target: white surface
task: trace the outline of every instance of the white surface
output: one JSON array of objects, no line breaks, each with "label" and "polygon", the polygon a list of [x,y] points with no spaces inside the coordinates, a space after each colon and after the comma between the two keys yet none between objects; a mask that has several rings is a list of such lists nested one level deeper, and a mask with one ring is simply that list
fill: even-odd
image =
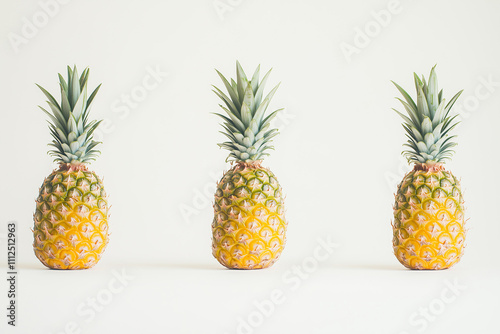
[{"label": "white surface", "polygon": [[[22,269],[19,282],[21,287],[19,325],[18,331],[9,329],[8,333],[62,333],[71,325],[84,333],[215,333],[368,333],[412,334],[417,333],[496,333],[500,290],[498,286],[499,269],[459,266],[451,270],[436,272],[417,272],[405,270],[397,263],[344,264],[328,261],[297,286],[296,275],[288,273],[296,263],[281,261],[274,269],[254,271],[228,271],[212,262],[200,264],[187,263],[175,264],[166,262],[147,264],[101,265],[90,271],[76,272],[62,272],[42,270],[37,266]],[[114,271],[120,272],[124,269],[131,278],[119,293],[110,294],[108,284],[114,280]],[[269,313],[260,313],[255,303],[268,305],[273,291],[281,292],[280,302],[269,309]],[[241,322],[258,321],[263,318],[259,326],[241,329]],[[448,289],[447,281],[453,284],[458,281],[458,294]],[[426,321],[423,312],[428,309],[432,321]],[[98,311],[92,311],[91,299],[96,300]],[[120,289],[124,285],[112,282],[115,288]]]},{"label": "white surface", "polygon": [[[68,2],[16,53],[8,39],[10,33],[20,34],[25,17],[29,20],[41,10],[38,1],[1,1],[0,82],[2,97],[0,148],[3,157],[0,220],[3,230],[7,221],[19,222],[20,298],[19,327],[16,332],[1,322],[2,333],[60,333],[69,321],[76,321],[84,333],[152,331],[167,328],[169,333],[235,333],[239,317],[253,313],[253,301],[264,299],[274,289],[286,290],[286,300],[254,333],[305,332],[314,327],[314,333],[421,333],[407,321],[411,315],[440,296],[447,279],[461,282],[468,287],[423,333],[499,331],[494,319],[500,310],[498,243],[500,224],[496,210],[500,197],[498,138],[500,86],[484,87],[483,80],[500,82],[499,1],[399,1],[399,12],[348,62],[339,47],[343,42],[353,44],[357,28],[364,29],[375,22],[372,13],[387,9],[390,1],[232,1],[234,9],[219,17],[212,1]],[[211,194],[224,169],[226,153],[215,146],[223,140],[215,115],[219,102],[209,86],[221,84],[213,68],[233,77],[236,58],[249,73],[260,63],[263,70],[274,67],[269,86],[282,82],[271,107],[286,107],[286,116],[276,122],[282,133],[275,140],[276,151],[264,162],[277,176],[287,195],[288,243],[281,260],[272,269],[253,272],[228,271],[219,266],[210,253]],[[92,109],[93,117],[107,120],[100,159],[90,166],[103,177],[112,203],[111,242],[101,262],[92,271],[62,272],[45,270],[32,253],[31,225],[37,188],[55,165],[45,153],[50,137],[43,114],[36,106],[46,100],[34,83],[57,92],[57,72],[64,72],[66,64],[91,67],[90,86],[104,83]],[[399,95],[389,80],[395,80],[414,95],[412,71],[426,75],[436,62],[439,81],[449,99],[457,90],[466,89],[456,107],[463,120],[457,131],[459,144],[453,161],[446,166],[462,179],[469,219],[466,256],[454,269],[441,272],[415,272],[404,270],[392,255],[390,222],[395,184],[409,168],[400,157],[405,134],[392,107],[401,108],[393,96]],[[112,280],[112,271],[124,269],[136,278],[89,324],[75,310],[86,298],[97,295]],[[328,236],[340,246],[295,292],[281,279],[283,273],[311,256],[319,238]],[[152,68],[169,73],[134,108],[124,109],[123,95],[137,91]],[[195,213],[187,219],[180,212],[189,206]],[[0,293],[5,299],[6,284],[1,278]],[[4,250],[0,264],[5,265]]]}]

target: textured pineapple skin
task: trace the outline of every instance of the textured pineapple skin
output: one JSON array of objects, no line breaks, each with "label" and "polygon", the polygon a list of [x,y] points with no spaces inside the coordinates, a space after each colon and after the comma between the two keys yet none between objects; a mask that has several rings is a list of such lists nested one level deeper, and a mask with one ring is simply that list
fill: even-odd
[{"label": "textured pineapple skin", "polygon": [[270,267],[278,260],[285,246],[287,225],[284,212],[284,201],[281,187],[273,173],[259,164],[253,164],[238,163],[233,168],[226,172],[218,184],[215,195],[214,212],[214,217],[212,225],[212,254],[224,267],[236,269],[258,269]]},{"label": "textured pineapple skin", "polygon": [[93,267],[100,259],[109,241],[108,228],[108,208],[107,197],[101,180],[94,172],[90,171],[82,165],[78,166],[62,164],[60,169],[53,171],[44,181],[40,189],[36,204],[36,210],[34,216],[34,252],[38,259],[46,266],[53,269],[87,269]]},{"label": "textured pineapple skin", "polygon": [[463,254],[465,245],[465,237],[464,202],[461,191],[459,180],[450,172],[441,167],[427,170],[416,167],[415,169],[407,174],[399,185],[395,198],[393,230],[393,249],[398,260],[406,267],[412,269],[447,269],[459,262]]}]

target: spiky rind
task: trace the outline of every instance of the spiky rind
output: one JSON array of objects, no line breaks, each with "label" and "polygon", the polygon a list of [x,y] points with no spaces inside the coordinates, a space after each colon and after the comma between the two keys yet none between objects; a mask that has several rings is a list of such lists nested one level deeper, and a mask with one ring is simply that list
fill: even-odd
[{"label": "spiky rind", "polygon": [[443,162],[450,159],[454,151],[450,148],[457,146],[453,139],[457,136],[448,134],[459,122],[455,118],[459,115],[450,116],[450,110],[462,92],[458,92],[448,103],[442,98],[442,90],[438,91],[437,78],[434,66],[431,70],[429,77],[429,83],[427,84],[424,77],[420,79],[415,72],[414,77],[417,94],[417,102],[415,103],[408,93],[397,84],[393,82],[396,87],[403,96],[404,100],[397,98],[403,105],[408,116],[394,109],[404,120],[403,124],[408,140],[404,145],[408,147],[408,150],[403,151],[403,155],[411,162],[429,164]]},{"label": "spiky rind", "polygon": [[214,207],[214,219],[212,225],[212,251],[215,258],[225,267],[239,269],[258,269],[268,267],[275,263],[280,256],[285,246],[287,224],[284,211],[284,200],[281,187],[273,173],[269,170],[260,166],[259,162],[253,163],[236,163],[232,169],[226,172],[217,186]]},{"label": "spiky rind", "polygon": [[107,197],[102,183],[98,176],[83,165],[61,164],[60,168],[52,172],[44,181],[40,189],[36,204],[36,209],[34,215],[34,252],[38,259],[46,266],[53,269],[85,269],[90,268],[98,262],[109,241],[108,228],[108,210]]},{"label": "spiky rind", "polygon": [[40,106],[40,107],[49,117],[49,126],[53,140],[49,145],[53,146],[54,150],[49,151],[49,154],[56,158],[53,160],[60,163],[71,163],[76,164],[89,162],[95,159],[100,152],[94,148],[100,143],[93,140],[93,134],[95,130],[101,122],[95,120],[88,122],[88,118],[91,104],[101,85],[96,88],[87,99],[87,84],[89,73],[89,68],[85,69],[79,78],[76,66],[72,69],[68,66],[67,71],[67,82],[60,73],[59,80],[61,91],[61,103],[58,103],[55,99],[49,92],[39,85],[37,85],[45,95],[51,112]]},{"label": "spiky rind", "polygon": [[251,79],[249,80],[238,61],[236,65],[237,79],[230,82],[218,71],[217,72],[221,79],[229,95],[229,97],[222,92],[218,87],[213,86],[214,93],[221,98],[224,104],[219,104],[227,115],[215,113],[223,119],[222,125],[225,131],[221,131],[229,140],[218,145],[230,151],[230,153],[227,160],[247,162],[260,160],[269,155],[266,151],[275,148],[270,144],[273,137],[278,134],[278,130],[274,128],[270,128],[270,123],[281,109],[274,111],[265,117],[266,110],[271,100],[279,86],[279,84],[272,89],[264,99],[263,96],[263,91],[271,70],[266,73],[261,82],[259,80],[260,65],[258,66]]},{"label": "spiky rind", "polygon": [[393,231],[393,249],[398,260],[406,267],[412,269],[446,269],[459,262],[463,254],[465,243],[465,235],[464,202],[461,191],[459,180],[440,164],[431,166],[416,165],[414,169],[406,175],[398,187],[397,193],[395,197]]}]

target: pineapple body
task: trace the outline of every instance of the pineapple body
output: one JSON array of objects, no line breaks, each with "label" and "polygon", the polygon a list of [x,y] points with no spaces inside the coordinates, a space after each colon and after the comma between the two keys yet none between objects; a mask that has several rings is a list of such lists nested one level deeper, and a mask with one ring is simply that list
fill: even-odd
[{"label": "pineapple body", "polygon": [[34,216],[34,252],[38,259],[46,266],[53,269],[87,269],[93,267],[100,259],[108,243],[108,205],[104,188],[99,177],[83,165],[61,164],[60,168],[52,172],[44,181],[40,189],[36,204],[36,210]]},{"label": "pineapple body", "polygon": [[431,168],[417,164],[414,169],[404,177],[398,188],[395,200],[393,230],[393,249],[398,260],[406,267],[412,269],[447,269],[459,262],[463,254],[465,239],[464,201],[462,195],[459,181],[451,172],[447,171],[440,165]]},{"label": "pineapple body", "polygon": [[214,219],[212,225],[212,249],[214,257],[225,267],[239,269],[257,269],[269,267],[275,263],[282,253],[286,240],[286,231],[287,225],[284,212],[284,201],[281,187],[273,173],[269,170],[260,166],[260,163],[240,163],[235,164],[233,168],[226,172],[217,186],[214,207]]}]

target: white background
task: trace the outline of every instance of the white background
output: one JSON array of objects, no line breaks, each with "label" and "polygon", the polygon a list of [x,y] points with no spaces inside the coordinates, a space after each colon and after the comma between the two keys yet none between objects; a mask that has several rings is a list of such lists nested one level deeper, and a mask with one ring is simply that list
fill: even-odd
[{"label": "white background", "polygon": [[[500,310],[498,243],[500,232],[499,220],[498,135],[500,92],[499,1],[398,1],[385,26],[376,23],[373,13],[388,9],[389,1],[273,1],[269,0],[141,1],[71,1],[61,5],[46,22],[39,1],[2,1],[0,55],[2,104],[0,141],[2,156],[0,193],[2,234],[8,221],[18,222],[18,328],[6,327],[6,274],[0,274],[1,333],[390,333],[499,333],[500,327],[496,321]],[[281,133],[275,140],[276,149],[264,163],[276,174],[287,196],[288,242],[282,257],[273,268],[257,271],[231,271],[221,267],[211,255],[211,203],[216,179],[230,166],[224,163],[227,153],[215,145],[224,140],[214,112],[218,112],[218,99],[211,91],[211,84],[221,85],[214,68],[234,78],[236,58],[250,74],[259,63],[263,71],[273,67],[269,87],[282,81],[271,108],[286,107],[286,112],[275,122]],[[90,167],[103,177],[112,203],[111,242],[100,263],[90,271],[48,271],[35,257],[32,250],[32,215],[39,185],[55,166],[45,152],[51,138],[42,112],[37,108],[46,100],[34,82],[57,94],[57,73],[65,73],[65,65],[90,66],[90,87],[103,83],[92,109],[93,118],[106,119],[100,158]],[[402,109],[394,98],[398,93],[389,80],[395,80],[415,96],[412,72],[427,75],[436,62],[439,82],[448,99],[460,89],[466,89],[455,108],[463,120],[457,130],[459,146],[447,168],[461,178],[469,216],[466,253],[460,264],[448,271],[420,272],[403,269],[392,253],[391,215],[395,185],[410,168],[400,155],[405,137],[399,118],[390,108]],[[137,93],[151,68],[169,73],[132,108],[124,109],[123,94]],[[328,237],[339,246],[314,268],[314,251]],[[342,52],[341,45],[356,46],[354,38],[367,28],[371,37],[349,58]],[[35,20],[39,27],[17,46],[8,40],[22,35],[23,27]],[[123,271],[132,278],[121,287],[114,275]],[[100,301],[94,318],[90,316],[89,297]],[[279,303],[269,307],[272,291],[284,293]],[[290,270],[305,267],[311,272],[301,278]],[[5,270],[6,252],[3,238],[0,264]],[[214,7],[219,2],[231,8],[222,13]],[[447,286],[451,281],[461,286],[455,294]],[[269,306],[266,312],[260,311],[255,302]],[[430,308],[428,320],[421,314]]]}]

